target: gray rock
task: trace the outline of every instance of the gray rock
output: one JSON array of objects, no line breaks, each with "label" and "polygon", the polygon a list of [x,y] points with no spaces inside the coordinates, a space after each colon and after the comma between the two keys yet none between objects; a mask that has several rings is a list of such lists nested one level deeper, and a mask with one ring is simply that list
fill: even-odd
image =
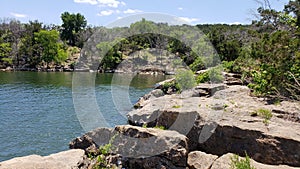
[{"label": "gray rock", "polygon": [[[196,88],[195,86],[195,90],[204,91],[205,91],[204,96],[206,96],[207,95],[211,96],[215,94],[215,92],[226,89],[227,87],[227,85],[225,84],[219,83],[221,84],[214,84],[203,83],[199,84]],[[203,96],[203,95],[200,94],[200,96]]]},{"label": "gray rock", "polygon": [[217,158],[218,158],[218,156],[204,153],[204,152],[199,151],[195,151],[188,154],[188,165],[189,169],[209,169]]},{"label": "gray rock", "polygon": [[[211,169],[231,169],[231,158],[235,155],[231,153],[229,153],[222,156],[215,161],[212,166]],[[257,169],[299,169],[299,167],[294,167],[283,165],[270,165],[259,163],[251,159],[250,160],[250,165],[256,168]],[[244,157],[239,157],[239,158],[244,160]]]},{"label": "gray rock", "polygon": [[[151,128],[144,128],[127,125],[123,126],[119,126],[115,127],[114,131],[109,131],[105,134],[101,133],[108,130],[104,129],[97,129],[88,133],[80,138],[92,138],[91,145],[93,148],[94,144],[97,146],[107,144],[108,142],[112,144],[111,145],[110,154],[118,154],[122,157],[122,161],[123,167],[128,168],[142,168],[146,169],[155,168],[185,168],[187,161],[187,155],[188,151],[187,138],[175,131],[171,131]],[[83,139],[76,139],[72,141],[74,145],[82,145]],[[106,137],[110,135],[110,139],[103,139],[102,136]],[[90,149],[83,146],[85,150]]]},{"label": "gray rock", "polygon": [[[299,115],[300,106],[299,102],[281,102],[281,105],[270,105],[265,101],[255,97],[250,96],[250,89],[244,86],[231,86],[217,85],[209,90],[214,94],[210,97],[181,97],[181,95],[168,95],[154,99],[145,105],[142,109],[134,110],[128,114],[128,119],[131,125],[163,126],[171,130],[175,130],[189,138],[189,146],[190,150],[200,150],[210,154],[214,154],[219,156],[231,152],[244,156],[245,151],[255,160],[262,163],[277,165],[281,165],[300,166],[300,123],[295,120]],[[251,113],[260,109],[264,109],[273,112],[273,116],[269,121],[268,126],[264,122],[264,118],[260,117],[251,117]],[[201,89],[208,88],[202,86]],[[279,116],[285,113],[285,116]]]},{"label": "gray rock", "polygon": [[74,168],[76,167],[78,162],[82,160],[84,156],[84,150],[74,149],[47,156],[41,157],[43,156],[36,155],[32,155],[23,157],[19,157],[6,161],[0,163],[0,169],[59,169],[69,169]]},{"label": "gray rock", "polygon": [[153,90],[149,93],[140,98],[136,104],[135,102],[134,108],[138,109],[141,108],[148,102],[152,99],[157,98],[163,96],[164,96],[164,92],[160,89],[157,89]]}]

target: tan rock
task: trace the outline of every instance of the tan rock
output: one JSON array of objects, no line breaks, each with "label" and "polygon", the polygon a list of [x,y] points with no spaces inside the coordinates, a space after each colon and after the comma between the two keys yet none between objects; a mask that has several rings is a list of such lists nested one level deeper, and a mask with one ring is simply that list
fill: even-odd
[{"label": "tan rock", "polygon": [[204,153],[204,152],[199,151],[195,151],[188,154],[188,165],[189,169],[209,169],[217,158],[218,158],[218,156]]},{"label": "tan rock", "polygon": [[[231,158],[235,155],[231,153],[229,153],[222,156],[215,161],[212,166],[211,169],[230,169],[231,163]],[[270,165],[259,163],[251,159],[250,160],[250,165],[254,167],[256,168],[254,169],[300,169],[299,167],[294,167],[283,165]],[[244,157],[239,157],[240,159],[244,159]]]},{"label": "tan rock", "polygon": [[[73,148],[82,148],[87,151],[91,149],[95,146],[103,145],[109,143],[111,144],[110,153],[113,154],[119,154],[124,158],[122,163],[126,165],[125,168],[138,169],[142,168],[146,169],[159,168],[185,168],[187,162],[188,148],[187,140],[186,136],[181,134],[176,131],[164,130],[152,128],[145,128],[127,125],[123,126],[116,126],[114,130],[109,133],[107,129],[103,128],[96,129],[87,133],[79,139],[78,138],[74,139],[71,143]],[[87,147],[88,143],[92,148]],[[107,139],[108,136],[111,139]]]},{"label": "tan rock", "polygon": [[0,169],[70,169],[76,167],[78,162],[82,160],[84,155],[84,151],[79,149],[72,149],[74,150],[70,150],[49,155],[50,156],[44,156],[44,157],[37,155],[33,155],[22,157],[13,158],[13,159],[6,161],[0,163]]},{"label": "tan rock", "polygon": [[[298,119],[300,119],[300,102],[292,102],[284,101],[279,105],[269,104],[268,100],[250,96],[250,89],[245,86],[235,86],[213,85],[210,89],[207,84],[195,89],[207,90],[213,95],[209,97],[181,97],[181,95],[167,95],[154,99],[147,103],[140,109],[134,110],[128,114],[128,119],[131,125],[163,126],[171,130],[175,130],[189,138],[189,144],[190,150],[200,150],[210,154],[214,154],[220,156],[230,152],[242,155],[246,152],[255,160],[262,163],[276,165],[280,165],[300,166],[300,124]],[[251,113],[260,109],[269,110],[273,115],[267,126],[264,122],[264,118],[257,116],[252,118]]]}]

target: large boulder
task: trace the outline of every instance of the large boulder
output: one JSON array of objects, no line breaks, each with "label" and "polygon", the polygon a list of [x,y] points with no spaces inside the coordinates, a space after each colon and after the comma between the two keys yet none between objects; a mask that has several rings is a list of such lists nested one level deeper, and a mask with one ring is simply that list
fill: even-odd
[{"label": "large boulder", "polygon": [[33,155],[22,157],[13,158],[13,159],[7,161],[1,162],[0,163],[0,169],[59,169],[70,169],[76,167],[78,162],[82,160],[84,156],[84,151],[82,150],[76,149],[78,150],[72,149],[74,150],[70,150],[47,156],[42,157],[42,156],[37,155]]},{"label": "large boulder", "polygon": [[118,126],[113,129],[115,130],[108,131],[110,130],[100,128],[93,131],[87,133],[83,136],[81,138],[77,138],[72,141],[70,145],[71,148],[81,148],[87,151],[103,145],[111,144],[110,147],[110,154],[120,155],[122,163],[122,167],[129,168],[145,169],[156,168],[185,168],[187,161],[188,150],[187,139],[184,135],[182,135],[175,131],[171,131],[152,128],[145,128],[127,125],[124,126]]},{"label": "large boulder", "polygon": [[[300,166],[300,131],[299,114],[300,106],[299,102],[292,102],[284,101],[276,105],[269,103],[267,99],[259,98],[250,96],[250,89],[244,86],[230,86],[226,87],[213,88],[212,90],[205,89],[210,93],[210,97],[182,97],[180,94],[176,95],[168,95],[154,99],[140,109],[134,110],[128,114],[128,120],[131,125],[143,126],[163,126],[168,129],[175,130],[189,138],[189,146],[190,150],[200,150],[210,154],[214,154],[220,156],[230,152],[241,155],[245,155],[245,151],[255,160],[262,163],[277,165],[281,165]],[[271,119],[265,119],[258,114],[259,110],[273,115]],[[204,90],[204,87],[197,88]]]}]

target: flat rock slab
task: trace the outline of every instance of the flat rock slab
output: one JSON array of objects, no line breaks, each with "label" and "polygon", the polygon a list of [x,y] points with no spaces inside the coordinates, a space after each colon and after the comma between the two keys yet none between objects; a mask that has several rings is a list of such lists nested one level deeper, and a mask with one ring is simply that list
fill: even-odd
[{"label": "flat rock slab", "polygon": [[[259,162],[274,165],[286,165],[300,167],[300,124],[298,119],[300,119],[300,102],[292,102],[284,101],[277,105],[268,103],[268,100],[251,96],[249,87],[243,86],[234,86],[212,85],[212,95],[208,97],[193,97],[191,94],[190,97],[182,97],[180,94],[168,95],[156,98],[147,103],[140,109],[134,110],[128,113],[128,120],[131,125],[141,126],[146,125],[150,127],[159,126],[163,126],[168,129],[175,130],[189,138],[189,150],[199,150],[220,156],[230,152],[241,155],[247,152],[250,157]],[[262,110],[272,113],[272,117],[266,125],[262,116],[250,116],[257,111]],[[209,88],[210,85],[206,84],[195,88],[195,90]]]},{"label": "flat rock slab", "polygon": [[0,169],[70,169],[76,167],[78,162],[82,160],[84,155],[84,151],[79,149],[72,149],[74,150],[70,150],[61,152],[47,156],[31,155],[23,157],[19,157],[6,161],[0,163]]},{"label": "flat rock slab", "polygon": [[[231,158],[235,155],[231,153],[227,153],[229,154],[226,154],[217,159],[216,160],[212,165],[211,169],[231,169]],[[284,165],[268,165],[260,163],[257,162],[251,159],[250,158],[250,162],[251,166],[255,167],[255,169],[300,169],[299,167],[292,167]],[[243,157],[239,157],[239,158],[244,160],[244,158]]]}]

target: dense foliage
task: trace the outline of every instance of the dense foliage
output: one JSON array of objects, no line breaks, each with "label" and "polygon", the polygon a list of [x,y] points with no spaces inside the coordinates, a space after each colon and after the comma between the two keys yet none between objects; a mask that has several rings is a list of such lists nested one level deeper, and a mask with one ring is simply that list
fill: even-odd
[{"label": "dense foliage", "polygon": [[[0,21],[0,68],[13,67],[17,69],[22,68],[33,68],[46,67],[63,64],[79,53],[84,43],[97,29],[102,33],[100,37],[114,38],[114,43],[110,43],[103,41],[95,45],[97,50],[107,50],[104,56],[97,56],[103,58],[99,64],[98,69],[105,70],[113,70],[124,60],[131,54],[135,52],[154,48],[168,51],[179,57],[194,72],[208,68],[218,66],[197,78],[197,82],[208,82],[206,81],[218,82],[222,81],[222,77],[219,76],[219,72],[223,70],[236,73],[241,73],[257,95],[262,95],[275,96],[281,99],[296,99],[300,100],[300,0],[291,0],[281,11],[277,11],[266,6],[258,9],[260,18],[249,25],[229,25],[223,24],[188,26],[189,25],[171,26],[161,22],[157,24],[144,19],[138,22],[134,23],[129,27],[111,29],[100,27],[94,28],[86,27],[87,22],[84,16],[80,14],[71,14],[67,12],[61,14],[62,26],[52,25],[44,25],[37,21],[33,21],[23,24],[18,21],[6,19]],[[118,35],[120,31],[129,35],[135,35],[127,38],[111,37],[113,35]],[[158,53],[156,57],[156,63],[162,62],[162,53]],[[197,35],[192,31],[196,29],[202,31],[206,36]],[[148,56],[142,56],[140,62],[147,62]],[[210,43],[214,46],[215,51],[207,50]],[[186,43],[191,41],[197,44],[196,47]],[[223,68],[220,68],[220,60],[223,64]],[[140,34],[133,34],[138,31]],[[214,80],[210,79],[214,76]]]}]

